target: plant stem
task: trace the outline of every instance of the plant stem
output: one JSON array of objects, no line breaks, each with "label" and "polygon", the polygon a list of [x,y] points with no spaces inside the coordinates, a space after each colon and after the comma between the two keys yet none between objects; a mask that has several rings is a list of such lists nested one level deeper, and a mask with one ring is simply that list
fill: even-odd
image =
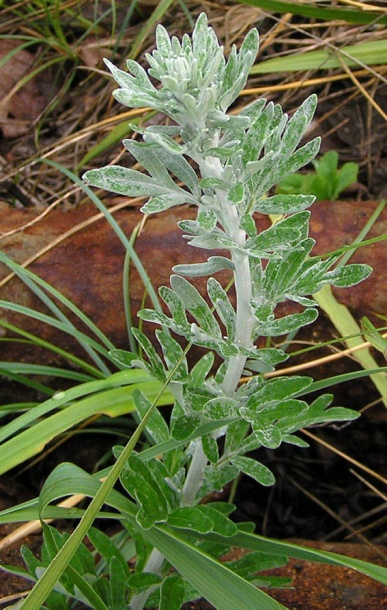
[{"label": "plant stem", "polygon": [[[234,340],[236,344],[246,348],[251,347],[253,331],[254,318],[251,307],[252,291],[252,283],[249,259],[247,254],[232,252],[232,259],[234,266],[234,276],[236,295],[236,319]],[[204,469],[207,464],[207,459],[203,451],[201,440],[197,439],[194,444],[192,457],[183,490],[183,504],[190,505],[194,503],[197,493],[203,481],[203,475]],[[219,214],[220,221],[226,234],[241,248],[245,245],[246,233],[241,227],[237,209],[226,197],[224,191],[218,190],[217,195],[220,209]],[[241,354],[230,358],[222,386],[223,392],[227,395],[232,396],[236,389],[240,380],[247,357]],[[198,160],[202,176],[222,178],[224,170],[219,159],[208,156],[205,160]],[[216,137],[213,144],[217,143]]]},{"label": "plant stem", "polygon": [[[236,295],[236,317],[234,341],[239,347],[250,348],[252,345],[252,341],[254,318],[251,307],[252,293],[252,282],[249,258],[247,254],[236,252],[232,252],[232,259],[234,266],[234,280]],[[246,233],[241,227],[239,218],[236,206],[226,199],[223,192],[223,196],[220,200],[222,208],[222,223],[227,236],[230,238],[241,248],[245,247],[246,237]],[[222,387],[224,393],[231,396],[235,391],[239,382],[247,357],[240,354],[230,358]]]},{"label": "plant stem", "polygon": [[[157,548],[153,548],[153,549],[144,567],[143,572],[146,572],[156,574],[160,574],[162,565],[164,561],[164,557]],[[133,596],[130,605],[130,610],[143,610],[149,596],[156,587],[157,586],[152,586],[138,594]]]},{"label": "plant stem", "polygon": [[[193,444],[193,450],[191,463],[187,475],[183,490],[181,505],[193,505],[198,491],[203,481],[203,472],[208,460],[203,452],[201,439],[197,439]],[[145,565],[143,572],[150,572],[159,575],[164,559],[163,555],[154,547]],[[143,610],[147,600],[154,587],[151,587],[132,598],[130,606],[131,610]]]},{"label": "plant stem", "polygon": [[[252,284],[249,257],[243,253],[233,252],[232,259],[234,266],[234,276],[236,296],[236,318],[234,342],[244,348],[251,348],[254,317],[251,310]],[[192,456],[182,492],[181,506],[194,506],[197,494],[203,482],[204,470],[208,461],[203,449],[201,439],[196,439],[191,446]],[[219,220],[228,236],[241,248],[245,245],[246,233],[241,227],[237,209],[227,198],[222,190],[218,190],[217,195],[219,206]],[[224,393],[231,396],[235,392],[242,374],[247,357],[241,354],[230,358],[222,387]],[[222,178],[224,170],[219,159],[212,157],[196,158],[203,177],[211,177]],[[144,569],[145,572],[159,573],[164,559],[162,555],[157,549],[153,549]],[[151,592],[151,588],[146,591],[134,596],[131,602],[131,610],[142,610]],[[213,145],[217,144],[219,138],[215,136]]]},{"label": "plant stem", "polygon": [[[251,308],[251,300],[252,296],[251,285],[251,276],[248,256],[236,254],[231,257],[235,267],[234,275],[236,295],[236,314],[235,337],[235,343],[240,346],[247,348],[251,347],[251,343],[253,328],[253,318]],[[230,358],[227,368],[222,386],[224,393],[231,396],[235,391],[240,380],[247,357],[241,354]]]},{"label": "plant stem", "polygon": [[201,439],[197,439],[192,443],[193,449],[192,457],[183,489],[182,498],[182,505],[193,505],[198,491],[203,481],[203,472],[207,462],[207,458],[203,451]]}]

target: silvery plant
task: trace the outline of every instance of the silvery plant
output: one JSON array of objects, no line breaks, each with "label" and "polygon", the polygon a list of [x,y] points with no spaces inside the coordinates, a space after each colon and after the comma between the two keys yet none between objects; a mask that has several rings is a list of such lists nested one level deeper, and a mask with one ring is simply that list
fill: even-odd
[{"label": "silvery plant", "polygon": [[[254,29],[249,32],[238,51],[234,46],[227,59],[204,13],[199,16],[191,38],[186,33],[180,42],[159,25],[156,32],[156,50],[145,56],[151,68],[147,71],[135,61],[128,59],[126,72],[106,62],[120,88],[113,92],[116,100],[128,107],[148,107],[168,116],[167,124],[133,127],[139,138],[124,140],[123,145],[145,171],[112,165],[85,173],[87,184],[130,197],[147,197],[142,213],[154,214],[185,203],[197,208],[196,218],[178,222],[183,237],[192,247],[214,252],[199,264],[182,263],[174,266],[169,285],[158,290],[165,308],[140,310],[139,317],[158,326],[153,343],[139,328],[132,329],[143,355],[116,349],[112,355],[127,366],[143,368],[166,386],[175,399],[169,422],[154,408],[146,426],[147,439],[160,448],[158,455],[146,460],[132,454],[120,479],[136,506],[134,534],[140,548],[144,571],[165,579],[171,558],[152,545],[151,528],[162,523],[193,535],[212,531],[223,537],[234,535],[238,527],[227,517],[233,507],[221,502],[211,502],[211,496],[243,472],[265,486],[274,484],[273,472],[250,455],[260,447],[275,449],[283,443],[308,446],[296,433],[307,426],[357,418],[357,413],[340,407],[330,408],[332,395],[320,395],[310,404],[302,398],[311,391],[313,379],[306,376],[264,377],[289,356],[281,349],[265,346],[265,338],[285,336],[315,321],[318,315],[313,295],[325,284],[348,288],[366,278],[372,270],[366,265],[337,266],[338,256],[317,257],[311,254],[315,241],[308,235],[312,195],[270,195],[276,183],[308,164],[319,152],[319,138],[298,146],[316,110],[317,99],[312,94],[290,118],[279,105],[259,98],[235,115],[226,113],[243,89],[258,49],[258,32]],[[149,594],[163,607],[156,584],[133,595],[130,608],[138,610],[149,604]],[[190,369],[183,349],[174,336],[184,337],[188,344],[205,348],[205,354]],[[140,418],[149,411],[150,403],[146,395],[136,392],[136,406]],[[233,279],[233,299],[215,275],[225,269]],[[298,304],[297,313],[278,316],[278,305],[289,300]],[[270,215],[271,227],[258,233],[254,214]],[[195,277],[208,277],[205,297],[195,288]],[[182,600],[190,598],[191,584],[184,578]],[[205,550],[217,554],[208,541],[196,543]]]}]

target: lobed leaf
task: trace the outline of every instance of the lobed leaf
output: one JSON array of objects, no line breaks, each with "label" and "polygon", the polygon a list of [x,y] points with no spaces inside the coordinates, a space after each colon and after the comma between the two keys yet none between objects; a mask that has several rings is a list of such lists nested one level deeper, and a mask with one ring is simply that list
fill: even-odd
[{"label": "lobed leaf", "polygon": [[[152,197],[147,203],[143,205],[140,209],[144,214],[148,214],[159,213],[171,208],[172,207],[184,204],[189,202],[188,193],[182,190],[182,193],[172,191],[158,196]],[[187,193],[187,196],[183,194],[183,193]]]},{"label": "lobed leaf", "polygon": [[173,290],[180,298],[185,307],[197,321],[201,329],[206,333],[215,338],[221,338],[221,331],[215,318],[206,302],[195,287],[182,277],[175,275],[171,275],[170,282]]},{"label": "lobed leaf", "polygon": [[219,459],[219,450],[217,442],[213,435],[209,434],[203,436],[201,440],[202,444],[203,451],[209,462],[213,464],[217,463]]},{"label": "lobed leaf", "polygon": [[174,439],[177,440],[185,440],[189,438],[192,434],[199,426],[201,422],[201,417],[196,415],[193,416],[189,415],[183,415],[175,420],[173,423],[171,432]]},{"label": "lobed leaf", "polygon": [[335,407],[330,409],[326,408],[332,403],[332,395],[326,394],[320,396],[308,407],[307,411],[303,414],[292,417],[287,417],[281,425],[285,433],[291,433],[300,430],[301,428],[322,423],[336,421],[350,421],[359,417],[359,413],[350,409],[339,407]]},{"label": "lobed leaf", "polygon": [[248,400],[246,404],[247,408],[260,411],[276,404],[281,401],[300,394],[313,383],[313,379],[305,376],[294,376],[290,377],[282,377],[274,379],[265,380],[263,387],[257,390]]},{"label": "lobed leaf", "polygon": [[152,404],[143,392],[137,391],[133,395],[133,397],[137,411],[142,420],[147,414],[148,416],[146,431],[152,438],[156,444],[166,441],[170,438],[170,434],[168,426],[164,418],[158,409],[153,409],[149,417],[148,412]]},{"label": "lobed leaf", "polygon": [[120,475],[120,480],[123,486],[130,496],[136,498],[140,506],[136,515],[136,519],[139,525],[144,529],[148,529],[158,522],[166,521],[168,516],[168,506],[167,501],[159,485],[159,482],[155,479],[148,466],[141,460],[135,456],[131,455],[128,462],[128,466]]},{"label": "lobed leaf", "polygon": [[205,533],[213,531],[214,523],[211,517],[200,510],[199,511],[197,506],[184,506],[186,507],[181,507],[173,511],[168,518],[168,524],[179,529],[190,529],[191,531],[195,531],[199,533]]},{"label": "lobed leaf", "polygon": [[288,249],[290,244],[293,243],[301,238],[300,232],[295,228],[289,228],[282,223],[272,224],[270,228],[259,233],[256,237],[250,238],[246,241],[245,250],[250,254],[248,255],[259,259],[267,257],[267,253],[270,252]]},{"label": "lobed leaf", "polygon": [[157,182],[159,186],[175,189],[175,184],[165,167],[160,158],[159,152],[161,147],[153,143],[141,142],[131,139],[124,139],[123,144],[125,147],[146,170],[151,176]]},{"label": "lobed leaf", "polygon": [[239,448],[246,437],[250,428],[249,423],[242,419],[230,423],[227,428],[226,437],[225,448],[228,453],[237,452],[235,451]]},{"label": "lobed leaf", "polygon": [[190,264],[180,264],[176,265],[171,269],[176,273],[184,276],[195,277],[201,277],[214,274],[214,273],[226,269],[234,270],[234,265],[230,259],[222,256],[211,256],[206,262]]},{"label": "lobed leaf", "polygon": [[261,422],[259,417],[253,414],[252,428],[254,435],[259,442],[262,446],[271,449],[277,449],[281,445],[282,441],[282,436],[281,431],[277,425],[278,424],[265,424]]},{"label": "lobed leaf", "polygon": [[167,365],[169,371],[173,371],[173,376],[172,381],[182,381],[187,382],[189,379],[188,365],[183,350],[177,341],[171,337],[169,333],[161,330],[156,330],[156,337],[159,342],[163,352],[164,359]]},{"label": "lobed leaf", "polygon": [[[128,580],[128,586],[132,589],[137,593],[138,593],[152,587],[156,586],[161,583],[161,578],[159,575],[149,572],[144,571],[140,572],[139,571],[131,574]],[[125,605],[124,608],[128,608]]]},{"label": "lobed leaf", "polygon": [[231,463],[237,467],[240,471],[254,479],[259,483],[265,486],[272,486],[275,482],[275,478],[273,474],[267,467],[262,464],[251,458],[239,456],[236,456],[231,459]]},{"label": "lobed leaf", "polygon": [[[185,192],[172,182],[173,186],[168,188],[157,183],[152,177],[135,170],[126,168],[119,166],[112,165],[95,170],[90,170],[85,173],[83,178],[87,184],[130,197],[145,196],[160,196],[165,194],[168,189],[171,195],[173,193]],[[187,191],[186,196],[192,199],[192,197]]]},{"label": "lobed leaf", "polygon": [[239,251],[241,250],[233,240],[225,235],[224,233],[219,230],[217,232],[213,231],[212,233],[204,233],[200,235],[196,236],[189,240],[189,244],[192,246],[205,249],[226,249],[232,251]]},{"label": "lobed leaf", "polygon": [[369,265],[363,264],[349,264],[351,265],[342,266],[335,269],[327,274],[327,281],[337,287],[349,287],[359,283],[368,277],[372,273],[372,269]]},{"label": "lobed leaf", "polygon": [[268,372],[273,370],[276,365],[287,360],[289,356],[284,352],[277,348],[260,348],[255,350],[246,350],[245,355],[250,359],[246,361],[245,367],[249,370],[259,372]]},{"label": "lobed leaf", "polygon": [[206,402],[203,410],[205,415],[211,419],[217,420],[221,420],[236,417],[238,413],[238,408],[239,404],[233,398],[228,397],[224,396],[214,398]]},{"label": "lobed leaf", "polygon": [[189,384],[189,388],[201,388],[204,384],[207,377],[212,368],[214,361],[214,356],[212,352],[208,352],[201,357],[196,363],[191,370],[191,380]]},{"label": "lobed leaf", "polygon": [[184,580],[177,574],[173,574],[163,580],[160,592],[160,599],[159,610],[180,610],[185,598],[185,587]]},{"label": "lobed leaf", "polygon": [[222,322],[226,328],[228,338],[230,339],[234,338],[236,314],[234,309],[228,297],[226,292],[221,285],[216,279],[211,277],[207,282],[207,292]]},{"label": "lobed leaf", "polygon": [[314,322],[318,316],[318,310],[310,308],[299,314],[291,314],[275,320],[265,322],[257,326],[257,332],[262,336],[274,337],[275,336],[284,335],[299,329]]},{"label": "lobed leaf", "polygon": [[88,533],[88,538],[96,550],[105,561],[109,562],[113,557],[120,563],[126,578],[130,576],[130,572],[128,564],[123,554],[116,544],[113,541],[111,537],[107,535],[99,529],[94,527],[91,527]]},{"label": "lobed leaf", "polygon": [[254,210],[263,214],[292,214],[303,210],[311,206],[315,200],[314,195],[307,195],[279,194],[271,197],[260,199],[254,204]]},{"label": "lobed leaf", "polygon": [[210,517],[213,522],[213,526],[212,530],[215,534],[216,532],[226,537],[234,536],[237,532],[237,528],[236,524],[223,513],[223,511],[218,509],[217,503],[213,503],[211,504],[202,504],[197,506],[197,509],[206,515]]},{"label": "lobed leaf", "polygon": [[150,341],[144,333],[137,328],[132,328],[132,332],[134,337],[138,343],[144,351],[149,360],[150,368],[153,376],[157,379],[164,382],[166,380],[167,374],[161,359]]},{"label": "lobed leaf", "polygon": [[314,93],[306,99],[297,110],[289,121],[281,142],[281,152],[288,155],[294,152],[305,133],[307,127],[312,120],[317,106],[317,97]]},{"label": "lobed leaf", "polygon": [[130,580],[124,568],[119,560],[116,556],[112,556],[109,563],[109,584],[108,601],[109,605],[108,608],[115,609],[124,608],[127,600],[127,581]]}]

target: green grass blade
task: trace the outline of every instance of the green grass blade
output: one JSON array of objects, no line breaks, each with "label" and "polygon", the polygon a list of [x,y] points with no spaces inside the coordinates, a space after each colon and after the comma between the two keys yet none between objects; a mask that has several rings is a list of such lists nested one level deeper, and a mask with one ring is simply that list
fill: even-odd
[{"label": "green grass blade", "polygon": [[20,412],[18,411],[24,412],[37,406],[38,402],[18,402],[14,403],[5,404],[0,406],[0,417],[7,414],[14,414]]},{"label": "green grass blade", "polygon": [[30,46],[35,45],[39,42],[39,38],[35,37],[28,36],[24,36],[2,35],[1,38],[3,40],[17,40],[19,43],[22,39],[27,41],[13,48],[2,56],[0,59],[0,68],[5,65],[10,59],[21,51],[29,47]]},{"label": "green grass blade", "polygon": [[[13,524],[42,519],[59,519],[68,520],[81,519],[85,512],[85,509],[61,507],[51,505],[39,512],[38,505],[38,498],[28,503],[18,505],[0,512],[0,524],[12,523]],[[117,512],[103,510],[98,512],[97,518],[107,519],[117,521]],[[0,543],[0,551],[1,549],[1,541]]]},{"label": "green grass blade", "polygon": [[90,607],[96,610],[109,610],[109,609],[101,598],[96,592],[94,588],[89,584],[85,577],[81,576],[70,564],[66,570],[66,572],[72,583],[78,590],[82,594],[83,598],[87,600],[90,605]]},{"label": "green grass blade", "polygon": [[250,70],[250,74],[264,74],[278,72],[287,72],[316,69],[329,69],[342,67],[341,59],[348,66],[378,65],[387,63],[387,40],[380,40],[376,41],[366,41],[358,44],[313,51],[306,51],[301,54],[297,52],[293,54],[285,56],[277,57],[256,63]]},{"label": "green grass blade", "polygon": [[4,369],[0,367],[0,376],[3,376],[10,380],[15,381],[24,385],[25,386],[35,390],[44,394],[50,396],[55,392],[48,386],[36,381],[32,380],[27,377],[23,376],[19,374],[13,373],[5,368]]},{"label": "green grass blade", "polygon": [[387,366],[383,367],[378,367],[371,369],[352,372],[339,375],[313,382],[307,389],[297,396],[303,396],[311,393],[317,391],[324,390],[338,384],[358,379],[362,377],[374,375],[378,374],[387,373]]},{"label": "green grass blade", "polygon": [[107,475],[106,479],[95,494],[81,521],[34,587],[28,596],[22,603],[19,610],[35,610],[41,607],[44,602],[70,561],[98,514],[102,506],[106,501],[112,491],[115,484],[130,455],[134,449],[141,435],[145,428],[153,410],[158,397],[156,397],[156,401],[152,404],[115,463]]},{"label": "green grass blade", "polygon": [[361,319],[361,324],[363,331],[364,336],[366,340],[370,342],[373,347],[387,358],[387,339],[381,335],[381,331],[386,329],[386,327],[380,328],[376,328],[369,319],[365,315]]},{"label": "green grass blade", "polygon": [[[95,378],[105,378],[102,372],[85,361],[75,356],[66,350],[61,349],[56,345],[42,339],[36,335],[29,333],[23,329],[3,320],[0,320],[0,326],[17,334],[25,338],[26,342],[27,343],[47,349],[59,355],[64,359],[72,363],[78,368],[82,369],[87,372],[91,376]],[[5,342],[10,341],[22,342],[22,340],[12,338],[12,339],[5,337],[0,340]]]},{"label": "green grass blade", "polygon": [[136,445],[141,435],[145,430],[153,411],[167,389],[167,385],[171,380],[184,356],[180,360],[171,371],[168,379],[162,387],[140,422],[129,441],[123,449],[114,465],[107,473],[104,481],[94,496],[81,521],[30,593],[20,606],[20,610],[35,610],[42,605],[67,566],[92,524],[112,490]]},{"label": "green grass blade", "polygon": [[[134,411],[135,407],[132,394],[135,389],[141,390],[155,406],[161,406],[173,403],[173,396],[166,390],[162,391],[162,384],[139,371],[126,371],[112,375],[109,379],[90,382],[82,384],[64,392],[60,392],[40,405],[21,415],[0,430],[0,441],[4,441],[0,447],[0,474],[8,470],[41,452],[45,445],[61,434],[91,417],[98,415],[106,415],[110,417],[118,417]],[[62,409],[47,418],[49,413],[58,408]]]},{"label": "green grass blade", "polygon": [[362,24],[366,24],[375,22],[381,24],[387,24],[387,16],[384,11],[376,12],[353,9],[327,7],[310,3],[294,2],[279,0],[240,0],[241,3],[247,4],[268,10],[273,12],[286,13],[290,13],[306,17],[327,20],[343,20],[349,23]]},{"label": "green grass blade", "polygon": [[[128,388],[122,388],[123,396],[113,394],[117,400],[113,403],[106,400],[107,395],[102,391],[120,384],[119,377],[126,373],[141,373],[137,371],[125,371],[111,376],[115,381],[110,379],[86,383],[59,394],[28,412],[24,413],[1,430],[0,437],[4,440],[39,417],[46,415],[55,408],[63,407],[70,402],[88,394],[99,391],[96,398],[105,404],[95,404],[95,396],[91,397],[90,402],[86,399],[85,404],[81,401],[55,415],[55,419],[48,424],[42,423],[36,432],[36,426],[34,427],[34,438],[28,439],[27,432],[20,434],[25,434],[22,445],[25,446],[28,440],[28,451],[37,451],[39,443],[47,443],[50,438],[98,412],[113,417],[121,415],[130,411],[129,400],[131,400]],[[387,367],[340,375],[314,383],[306,390],[302,392],[302,396],[315,391],[328,388],[336,384],[378,373],[387,372]],[[165,454],[186,443],[187,439],[180,441],[172,439],[139,453],[140,458],[146,460],[161,454]],[[25,459],[16,456],[20,442],[0,446],[0,464],[4,463],[8,467],[10,462],[6,460]],[[212,432],[231,422],[224,420],[206,423],[196,430],[189,440],[191,440]],[[158,405],[169,404],[173,401],[173,396],[166,392]],[[145,391],[150,378],[141,379],[135,384],[139,387],[144,383],[143,390]],[[133,378],[129,383],[136,383]]]},{"label": "green grass blade", "polygon": [[[331,287],[325,285],[318,293],[313,296],[328,316],[342,337],[359,333],[361,333],[361,329],[347,307],[338,302],[334,296]],[[363,348],[355,352],[354,355],[358,361],[365,370],[372,369],[377,369],[378,365],[368,348]],[[385,372],[376,373],[370,374],[370,378],[374,384],[381,396],[384,404],[387,408],[387,376]],[[350,348],[356,347],[364,341],[360,337],[345,340],[346,345]]]},{"label": "green grass blade", "polygon": [[65,307],[79,318],[98,338],[105,347],[110,350],[114,348],[113,344],[105,334],[94,324],[90,318],[69,299],[54,287],[34,273],[11,260],[2,252],[0,252],[0,261],[5,264],[25,283],[29,282],[29,287],[34,288],[31,286],[35,285],[41,288],[60,302]]},{"label": "green grass blade", "polygon": [[278,610],[285,607],[253,585],[236,574],[229,569],[183,539],[174,532],[158,526],[143,533],[144,538],[158,549],[161,553],[192,586],[204,597],[219,610],[255,610],[259,608],[263,610]]},{"label": "green grass blade", "polygon": [[[77,519],[84,515],[85,509],[61,507],[50,504],[68,495],[81,494],[93,498],[101,487],[100,479],[102,476],[101,472],[91,475],[74,464],[65,462],[57,466],[49,476],[44,484],[39,498],[32,499],[13,507],[8,508],[0,512],[0,523],[14,523],[35,520],[41,518],[52,518]],[[137,511],[136,505],[120,492],[112,490],[107,497],[106,504],[125,516],[134,516]],[[104,511],[100,516],[108,515],[117,519],[118,514]],[[108,475],[109,470],[103,474]]]},{"label": "green grass blade", "polygon": [[[94,340],[84,333],[64,322],[58,320],[46,314],[41,313],[36,310],[14,303],[2,300],[0,300],[0,308],[9,310],[15,313],[19,313],[42,322],[60,330],[76,338],[83,346],[84,342],[86,351],[89,351],[89,347],[92,348],[92,352],[99,352],[106,358],[110,359],[108,352],[106,349]],[[100,363],[100,367],[107,376],[110,372],[101,360],[97,354],[95,354],[93,359]]]},{"label": "green grass blade", "polygon": [[[75,403],[35,424],[9,440],[0,446],[0,475],[41,452],[50,441],[72,428],[81,422],[97,415],[107,415],[111,417],[116,417],[133,412],[136,406],[131,395],[136,388],[141,391],[152,401],[160,395],[161,382],[153,381],[146,382],[109,390],[91,396]],[[170,393],[163,393],[156,402],[156,406],[170,404],[172,399]]]},{"label": "green grass blade", "polygon": [[113,374],[105,379],[88,382],[78,385],[63,392],[56,393],[53,397],[40,404],[33,409],[23,414],[0,429],[0,442],[4,441],[22,429],[28,426],[33,422],[47,415],[52,411],[56,409],[62,408],[74,401],[94,393],[101,392],[112,388],[124,386],[135,383],[139,383],[151,381],[152,379],[148,374],[137,370],[126,370]]},{"label": "green grass blade", "polygon": [[[365,237],[375,224],[384,210],[386,206],[386,200],[383,198],[373,212],[370,217],[361,230],[352,243],[353,249],[345,252],[337,264],[337,267],[342,266],[348,263],[353,253],[353,250],[359,247],[364,245],[365,241]],[[381,236],[382,237],[387,240],[387,235]]]},{"label": "green grass blade", "polygon": [[325,253],[320,256],[323,258],[331,257],[333,256],[340,255],[347,252],[376,243],[387,240],[387,234],[383,234],[366,240],[363,240],[359,243],[354,243],[346,245],[341,247],[336,250]]},{"label": "green grass blade", "polygon": [[[258,535],[240,532],[232,538],[223,538],[224,543],[230,544],[237,547],[278,555],[283,555],[308,561],[314,561],[336,565],[356,570],[382,583],[387,584],[387,568],[382,566],[373,564],[357,559],[330,552],[304,547],[291,543],[268,539]],[[223,539],[213,534],[209,534],[204,537],[214,541],[220,541]]]},{"label": "green grass blade", "polygon": [[23,86],[36,77],[40,73],[46,70],[50,67],[56,64],[65,62],[63,55],[52,59],[39,66],[33,70],[29,70],[26,76],[18,79],[17,84],[12,88],[11,92],[7,93],[3,98],[2,102],[11,99],[11,94],[14,95],[14,93],[20,90]]},{"label": "green grass blade", "polygon": [[[115,145],[125,137],[127,137],[131,130],[128,121],[123,121],[112,128],[104,138],[95,145],[90,148],[85,155],[77,165],[78,170],[82,169],[86,164],[107,149]],[[132,119],[132,123],[137,124],[139,123],[139,119]]]},{"label": "green grass blade", "polygon": [[133,42],[129,56],[130,59],[135,59],[138,55],[142,48],[145,40],[149,33],[154,32],[156,26],[159,21],[161,21],[166,12],[169,8],[173,2],[173,0],[162,0],[157,3],[155,9],[149,17],[144,25],[140,30]]},{"label": "green grass blade", "polygon": [[[125,318],[130,350],[134,353],[138,353],[138,346],[132,331],[133,322],[131,310],[130,291],[130,284],[129,286],[130,277],[131,251],[127,250],[125,254],[123,269],[123,294]],[[141,225],[139,223],[134,229],[130,238],[130,242],[133,249],[138,233]]]},{"label": "green grass blade", "polygon": [[16,380],[18,375],[35,375],[52,376],[56,378],[70,379],[81,382],[91,381],[93,377],[71,370],[58,367],[19,362],[10,362],[0,361],[0,369],[6,376],[8,372],[16,376]]},{"label": "green grass blade", "polygon": [[[130,261],[131,263],[130,253],[126,250],[123,268],[123,295],[124,305],[125,319],[127,332],[129,343],[130,351],[134,353],[138,353],[137,343],[132,332],[133,321],[132,317],[130,295]],[[135,232],[132,233],[135,235]]]},{"label": "green grass blade", "polygon": [[[330,286],[326,285],[313,297],[327,314],[335,327],[343,338],[348,348],[355,348],[363,342],[359,325],[347,307],[338,302],[334,295]],[[382,200],[376,208],[368,220],[351,245],[357,247],[363,243],[366,236],[370,230],[374,226],[385,207],[386,201]],[[364,369],[370,369],[377,368],[378,365],[368,348],[355,351],[355,357]],[[383,373],[369,375],[380,394],[385,405],[387,408],[387,375]],[[344,265],[348,262],[354,251],[349,249],[341,258],[338,263],[337,267]]]},{"label": "green grass blade", "polygon": [[[66,496],[70,496],[74,494],[83,494],[88,497],[93,498],[98,492],[101,486],[99,478],[101,474],[91,475],[84,471],[76,465],[66,462],[59,465],[49,476],[44,484],[38,499],[19,505],[19,509],[23,511],[37,507],[41,516],[46,509],[57,509],[50,504]],[[134,516],[138,510],[135,504],[119,491],[113,490],[106,496],[106,504],[122,513],[130,516]],[[0,514],[7,514],[8,509]]]}]

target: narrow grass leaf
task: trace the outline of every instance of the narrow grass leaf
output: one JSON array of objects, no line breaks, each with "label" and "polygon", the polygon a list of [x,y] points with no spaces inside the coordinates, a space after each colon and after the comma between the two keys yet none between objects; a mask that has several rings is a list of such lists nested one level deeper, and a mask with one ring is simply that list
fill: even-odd
[{"label": "narrow grass leaf", "polygon": [[[356,347],[362,343],[360,327],[350,312],[347,307],[338,302],[334,296],[330,287],[326,285],[314,296],[316,300],[329,317],[341,336],[344,337],[351,335],[358,335],[345,341],[349,348]],[[381,371],[379,374],[371,373],[370,378],[381,395],[383,403],[387,408],[387,375]],[[367,347],[356,351],[354,355],[364,369],[377,369],[378,365]]]},{"label": "narrow grass leaf", "polygon": [[[23,329],[4,320],[0,320],[0,326],[17,334],[24,338],[28,342],[58,354],[65,360],[73,363],[78,368],[80,368],[88,372],[92,377],[99,378],[104,378],[105,376],[101,371],[82,359],[75,356],[70,352],[59,347],[54,344],[44,340],[40,337],[31,333],[29,333]],[[6,337],[2,340],[7,341]]]},{"label": "narrow grass leaf", "polygon": [[377,41],[367,41],[353,45],[346,46],[333,49],[323,49],[315,51],[308,51],[287,56],[276,57],[265,61],[256,63],[251,70],[251,74],[262,74],[278,72],[288,72],[304,70],[320,69],[325,70],[342,67],[342,60],[348,67],[357,67],[365,65],[376,65],[385,64],[387,60],[387,40],[379,40]]},{"label": "narrow grass leaf", "polygon": [[290,13],[301,16],[325,20],[343,20],[349,23],[364,24],[376,22],[382,24],[387,24],[387,16],[381,11],[380,13],[363,10],[359,10],[348,8],[337,8],[335,7],[280,0],[240,0],[242,3],[281,13]]},{"label": "narrow grass leaf", "polygon": [[[356,570],[382,583],[387,584],[387,568],[379,565],[373,564],[354,558],[326,551],[300,546],[292,543],[273,540],[268,539],[258,535],[239,532],[231,541],[233,545],[242,548],[260,551],[265,553],[278,555],[311,561],[326,563],[333,565],[339,565]],[[209,534],[210,539],[219,540],[213,534]]]},{"label": "narrow grass leaf", "polygon": [[69,404],[75,400],[94,393],[103,391],[111,388],[138,383],[146,382],[152,379],[149,374],[138,370],[132,370],[128,371],[121,371],[110,376],[109,378],[80,384],[63,392],[58,392],[51,398],[37,406],[33,409],[23,414],[8,424],[0,430],[0,442],[5,440],[30,424],[35,421],[54,410]]},{"label": "narrow grass leaf", "polygon": [[[40,421],[30,428],[23,431],[0,446],[0,473],[6,472],[10,469],[41,452],[48,442],[69,429],[93,416],[103,414],[114,417],[129,413],[135,410],[135,405],[132,393],[135,387],[152,399],[157,397],[162,386],[159,382],[154,381],[137,384],[130,389],[126,387],[107,390],[74,403],[62,410]],[[158,404],[169,404],[173,398],[169,394],[159,398]]]},{"label": "narrow grass leaf", "polygon": [[40,321],[48,325],[58,329],[76,338],[81,345],[94,361],[97,366],[106,374],[110,372],[99,356],[99,353],[108,358],[108,352],[104,347],[86,334],[78,330],[71,324],[69,324],[67,320],[63,321],[58,320],[48,315],[16,303],[0,300],[0,308],[12,311]]},{"label": "narrow grass leaf", "polygon": [[219,610],[257,610],[257,608],[265,608],[265,610],[277,610],[285,608],[273,599],[203,552],[169,530],[158,528],[154,528],[143,534],[145,538],[156,547],[186,580],[204,597]]}]

